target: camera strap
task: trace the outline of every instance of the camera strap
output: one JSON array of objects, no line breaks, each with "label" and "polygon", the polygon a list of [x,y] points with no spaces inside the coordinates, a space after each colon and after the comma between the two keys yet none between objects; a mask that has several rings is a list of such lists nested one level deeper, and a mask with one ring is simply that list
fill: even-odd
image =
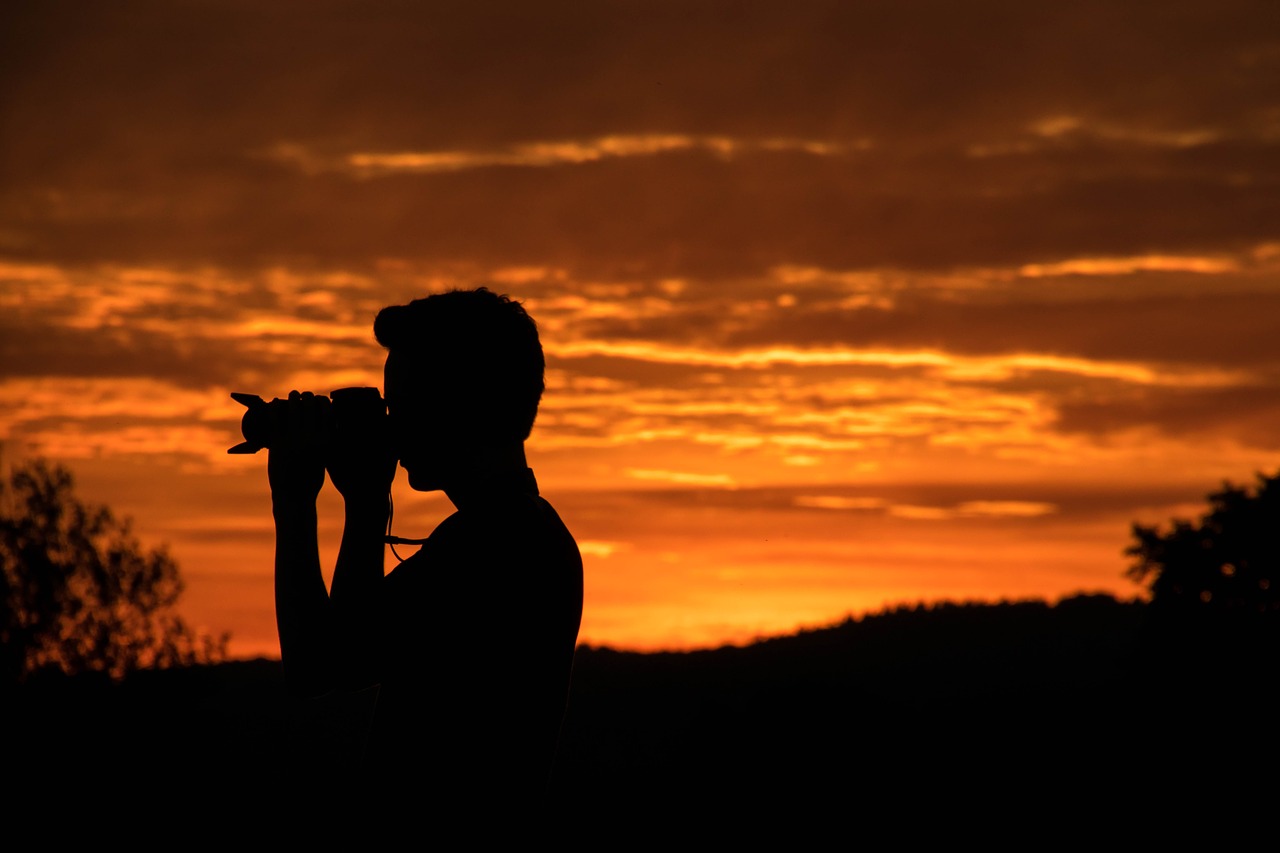
[{"label": "camera strap", "polygon": [[424,545],[428,540],[426,539],[413,539],[396,536],[388,534],[384,538],[385,544]]}]

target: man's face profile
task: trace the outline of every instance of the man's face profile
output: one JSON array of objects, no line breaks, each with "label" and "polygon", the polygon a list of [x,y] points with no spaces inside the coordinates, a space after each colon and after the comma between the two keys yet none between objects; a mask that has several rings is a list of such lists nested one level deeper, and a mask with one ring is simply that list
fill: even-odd
[{"label": "man's face profile", "polygon": [[438,418],[440,406],[432,401],[430,377],[414,369],[395,353],[390,353],[387,359],[384,372],[384,396],[387,403],[393,442],[401,465],[408,475],[410,487],[417,491],[434,491],[442,488],[440,459],[449,446]]}]

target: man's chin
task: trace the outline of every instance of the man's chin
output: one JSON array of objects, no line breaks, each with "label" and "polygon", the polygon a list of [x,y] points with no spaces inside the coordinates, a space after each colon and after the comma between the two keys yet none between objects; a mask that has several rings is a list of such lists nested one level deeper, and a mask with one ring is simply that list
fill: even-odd
[{"label": "man's chin", "polygon": [[440,490],[441,487],[435,478],[429,476],[421,472],[416,472],[412,470],[406,469],[408,476],[408,481],[410,488],[417,491],[427,492]]}]

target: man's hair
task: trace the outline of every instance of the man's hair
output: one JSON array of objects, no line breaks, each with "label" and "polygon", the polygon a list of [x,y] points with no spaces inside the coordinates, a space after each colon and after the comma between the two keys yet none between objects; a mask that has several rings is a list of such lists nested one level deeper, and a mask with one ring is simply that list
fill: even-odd
[{"label": "man's hair", "polygon": [[421,375],[429,375],[433,394],[438,393],[443,403],[458,408],[450,414],[459,426],[486,438],[525,440],[530,434],[544,387],[545,361],[536,324],[519,302],[481,287],[473,290],[454,290],[417,299],[406,305],[389,306],[381,310],[373,323],[376,340]]}]

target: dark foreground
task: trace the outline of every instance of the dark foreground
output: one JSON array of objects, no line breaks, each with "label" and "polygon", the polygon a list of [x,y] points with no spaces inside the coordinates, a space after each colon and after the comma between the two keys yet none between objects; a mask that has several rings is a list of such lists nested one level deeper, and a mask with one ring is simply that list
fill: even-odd
[{"label": "dark foreground", "polygon": [[[1223,831],[1273,814],[1280,761],[1280,671],[1272,651],[1241,642],[1171,642],[1150,632],[1145,605],[1098,596],[1043,603],[951,606],[901,611],[739,648],[680,654],[636,654],[581,648],[548,811],[556,828],[582,840],[610,841],[688,833],[719,837],[783,832],[795,837],[836,826],[858,833],[985,835],[1014,826],[1035,825],[1039,832],[1174,832],[1178,820]],[[360,739],[375,697],[369,692],[298,701],[284,692],[278,661],[250,661],[188,670],[140,673],[120,685],[85,677],[26,685],[8,699],[7,802],[10,815],[60,814],[67,828],[87,829],[90,814],[130,823],[139,842],[151,831],[229,834],[268,831],[282,839],[338,819],[347,784],[373,790],[418,785],[427,799],[439,779],[373,780],[359,777]]]}]

